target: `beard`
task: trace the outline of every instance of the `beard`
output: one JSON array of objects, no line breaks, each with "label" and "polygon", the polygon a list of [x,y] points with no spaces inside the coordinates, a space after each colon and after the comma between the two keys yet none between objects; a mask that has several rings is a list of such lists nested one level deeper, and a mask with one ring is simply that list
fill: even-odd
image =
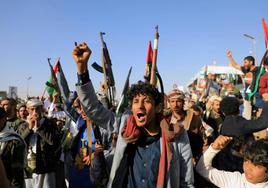
[{"label": "beard", "polygon": [[177,108],[173,109],[173,111],[174,112],[180,115],[184,114],[184,112],[183,108]]},{"label": "beard", "polygon": [[250,71],[250,66],[244,66],[247,73],[248,72]]}]

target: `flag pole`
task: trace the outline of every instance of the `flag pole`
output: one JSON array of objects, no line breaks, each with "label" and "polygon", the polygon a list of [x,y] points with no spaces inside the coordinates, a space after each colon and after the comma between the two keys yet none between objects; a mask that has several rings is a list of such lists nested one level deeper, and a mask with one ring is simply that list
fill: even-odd
[{"label": "flag pole", "polygon": [[158,25],[154,28],[156,29],[154,42],[153,55],[152,65],[151,72],[150,84],[154,86],[156,86],[156,74],[157,68],[156,64],[157,60],[158,44],[159,35],[158,30]]}]

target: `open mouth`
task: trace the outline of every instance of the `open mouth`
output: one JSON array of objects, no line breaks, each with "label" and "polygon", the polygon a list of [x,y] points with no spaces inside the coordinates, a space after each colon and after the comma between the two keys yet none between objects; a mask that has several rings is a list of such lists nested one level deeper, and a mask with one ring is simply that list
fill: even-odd
[{"label": "open mouth", "polygon": [[137,116],[139,120],[143,120],[145,117],[145,113],[137,113]]}]

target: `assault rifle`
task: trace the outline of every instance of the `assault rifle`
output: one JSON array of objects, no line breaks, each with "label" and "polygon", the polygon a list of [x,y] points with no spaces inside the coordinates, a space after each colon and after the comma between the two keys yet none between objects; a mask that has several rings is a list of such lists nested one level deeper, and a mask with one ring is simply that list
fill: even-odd
[{"label": "assault rifle", "polygon": [[102,44],[102,66],[98,65],[95,61],[92,65],[93,68],[99,72],[103,73],[104,78],[103,82],[104,88],[104,94],[108,97],[109,103],[109,107],[112,107],[113,103],[114,104],[116,88],[115,90],[115,83],[112,69],[112,65],[110,57],[106,43],[104,42],[103,35],[105,35],[105,33],[104,32],[100,32],[100,36]]}]

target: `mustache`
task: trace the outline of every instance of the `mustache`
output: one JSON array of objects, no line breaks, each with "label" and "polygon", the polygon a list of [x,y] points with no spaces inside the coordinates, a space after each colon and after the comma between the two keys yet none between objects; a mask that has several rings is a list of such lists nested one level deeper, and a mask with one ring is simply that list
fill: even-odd
[{"label": "mustache", "polygon": [[171,111],[173,111],[178,113],[183,112],[183,108],[176,108]]}]

